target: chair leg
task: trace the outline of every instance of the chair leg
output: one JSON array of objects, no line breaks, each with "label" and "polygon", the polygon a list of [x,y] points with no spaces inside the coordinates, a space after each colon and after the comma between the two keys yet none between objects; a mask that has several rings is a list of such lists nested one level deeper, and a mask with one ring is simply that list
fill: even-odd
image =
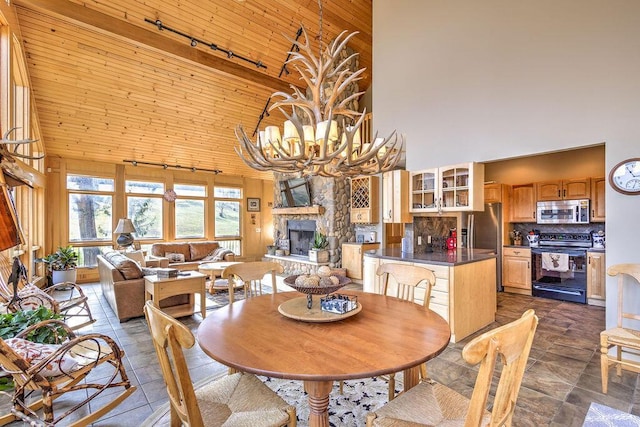
[{"label": "chair leg", "polygon": [[288,427],[296,427],[297,425],[297,419],[296,408],[292,406],[291,406],[287,409],[287,413],[289,414],[289,421],[287,424]]},{"label": "chair leg", "polygon": [[616,346],[617,359],[618,363],[616,365],[616,372],[619,377],[622,375],[622,364],[620,363],[622,360],[622,347],[620,346]]},{"label": "chair leg", "polygon": [[426,362],[420,365],[420,381],[427,380],[428,380],[428,376],[427,371]]},{"label": "chair leg", "polygon": [[608,382],[608,367],[609,363],[608,352],[608,346],[604,345],[601,345],[601,372],[602,390],[603,394],[607,394]]}]

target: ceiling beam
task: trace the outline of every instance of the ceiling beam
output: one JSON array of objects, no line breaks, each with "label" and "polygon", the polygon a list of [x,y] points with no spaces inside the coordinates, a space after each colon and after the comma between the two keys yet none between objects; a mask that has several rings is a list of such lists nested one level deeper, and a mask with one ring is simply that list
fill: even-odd
[{"label": "ceiling beam", "polygon": [[169,38],[154,31],[147,30],[122,20],[67,0],[13,0],[13,4],[44,13],[101,33],[117,37],[128,42],[133,42],[210,68],[218,72],[257,84],[273,90],[287,93],[291,91],[290,84],[275,77],[270,76],[258,70],[245,67],[227,59],[216,56],[184,43]]}]

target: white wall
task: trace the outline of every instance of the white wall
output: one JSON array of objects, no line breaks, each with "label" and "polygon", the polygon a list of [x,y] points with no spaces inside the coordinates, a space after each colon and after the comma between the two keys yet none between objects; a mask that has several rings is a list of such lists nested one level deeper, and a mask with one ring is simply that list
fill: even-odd
[{"label": "white wall", "polygon": [[[485,161],[559,150],[605,142],[606,171],[626,157],[640,157],[640,0],[482,0],[374,0],[373,19],[374,28],[373,103],[376,130],[384,134],[396,129],[407,137],[407,169],[413,170],[465,161]],[[607,265],[625,262],[640,262],[640,228],[636,219],[640,214],[640,196],[623,196],[607,187]],[[614,279],[608,279],[607,325],[615,323]]]}]

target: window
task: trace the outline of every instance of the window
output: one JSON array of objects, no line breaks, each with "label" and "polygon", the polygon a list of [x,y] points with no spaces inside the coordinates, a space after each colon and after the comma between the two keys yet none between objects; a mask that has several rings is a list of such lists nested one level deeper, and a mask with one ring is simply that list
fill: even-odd
[{"label": "window", "polygon": [[134,235],[136,239],[162,239],[163,235],[163,222],[162,195],[164,191],[164,184],[156,182],[136,181],[125,181],[125,190],[127,202],[127,215],[132,221],[136,229]]},{"label": "window", "polygon": [[107,247],[111,246],[113,220],[112,215],[114,180],[109,178],[75,175],[67,175],[67,186],[69,206],[68,226],[69,242],[76,246],[80,256],[79,266],[89,267],[97,265],[96,257],[106,245],[95,245],[99,242],[109,242]]},{"label": "window", "polygon": [[196,185],[174,184],[174,190],[178,196],[175,202],[175,236],[177,239],[198,238],[205,238],[205,211],[206,189],[205,185]]},{"label": "window", "polygon": [[215,237],[219,242],[221,247],[231,250],[237,255],[241,255],[241,242],[240,235],[242,190],[240,188],[228,187],[214,187],[214,219]]}]

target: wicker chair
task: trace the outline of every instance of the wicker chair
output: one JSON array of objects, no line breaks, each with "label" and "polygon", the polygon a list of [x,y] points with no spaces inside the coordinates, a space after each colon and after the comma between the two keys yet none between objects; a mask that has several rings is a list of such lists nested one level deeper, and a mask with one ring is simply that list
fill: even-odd
[{"label": "wicker chair", "polygon": [[[422,304],[425,308],[429,308],[429,304],[431,297],[431,292],[436,280],[434,272],[424,267],[393,263],[384,263],[379,266],[376,273],[379,276],[383,276],[383,283],[380,290],[380,294],[394,296],[401,299],[413,302],[417,302],[416,291],[424,282],[424,295]],[[395,398],[395,374],[390,374],[388,379],[389,387],[389,402]],[[420,364],[420,373],[421,379],[427,379],[426,363]],[[395,285],[390,286],[389,279],[393,278]]]},{"label": "wicker chair", "polygon": [[[466,398],[450,388],[430,380],[424,381],[374,412],[368,414],[366,422],[367,427],[409,425],[413,426],[462,425],[466,427],[478,427],[482,425],[499,426],[511,426],[518,395],[538,321],[533,310],[527,310],[521,318],[485,333],[470,341],[464,348],[462,354],[466,362],[473,365],[480,364],[471,399]],[[502,364],[498,384],[491,412],[485,410],[498,359]]]},{"label": "wicker chair", "polygon": [[[40,299],[42,304],[63,316],[63,320],[74,330],[90,325],[96,321],[93,317],[88,302],[88,298],[77,284],[69,282],[57,283],[38,292],[27,291],[29,298],[24,303],[20,300],[26,286],[30,286],[26,276],[26,270],[17,257],[12,265],[4,255],[0,255],[0,303],[5,305],[8,311],[13,311],[30,308],[23,305],[32,305],[33,301]],[[14,296],[16,290],[19,292]],[[3,278],[7,276],[7,281]]]},{"label": "wicker chair", "polygon": [[[63,322],[56,320],[49,320],[33,325],[13,338],[22,339],[38,328],[50,328],[57,333],[58,338],[63,335],[56,332],[62,330],[66,331],[65,340],[45,350],[40,347],[29,350],[27,346],[38,346],[38,344],[27,342],[9,345],[12,340],[0,340],[0,366],[12,376],[15,386],[12,413],[0,417],[0,425],[19,419],[30,421],[34,425],[53,425],[60,422],[70,426],[87,426],[113,409],[137,389],[130,384],[123,365],[124,352],[110,337],[95,333],[78,336]],[[92,405],[90,413],[80,419],[68,417],[79,409],[99,396],[105,391],[119,388],[123,389],[118,395],[110,394],[104,406],[96,408]],[[56,416],[54,412],[54,400],[71,392],[75,399],[83,399],[65,412]],[[57,375],[51,371],[52,366],[59,366]],[[41,354],[41,358],[32,359],[35,354]],[[93,369],[99,367],[94,375],[90,375]],[[43,417],[37,413],[43,408]]]},{"label": "wicker chair", "polygon": [[169,396],[171,420],[172,427],[183,424],[191,427],[232,425],[271,426],[296,425],[296,414],[295,407],[289,405],[253,375],[242,373],[236,373],[210,383],[201,388],[194,390],[182,348],[191,348],[195,342],[195,338],[189,329],[182,324],[152,305],[150,300],[143,306]]},{"label": "wicker chair", "polygon": [[[609,364],[616,364],[616,372],[618,376],[622,376],[622,367],[626,366],[630,368],[634,371],[640,370],[640,363],[630,358],[626,360],[622,359],[622,349],[631,350],[632,353],[640,351],[640,330],[632,329],[627,326],[623,325],[623,320],[627,319],[632,321],[636,321],[640,320],[640,314],[637,309],[635,312],[630,312],[628,308],[637,308],[630,304],[625,311],[625,301],[623,297],[625,281],[637,288],[640,283],[640,264],[618,264],[612,266],[607,270],[607,274],[611,276],[618,276],[618,284],[617,288],[618,294],[617,324],[616,327],[602,331],[600,335],[602,390],[605,395],[608,391],[608,380]],[[616,352],[615,356],[608,355],[611,347],[616,347]]]},{"label": "wicker chair", "polygon": [[[222,277],[229,280],[242,281],[244,285],[245,298],[249,296],[262,294],[262,280],[265,275],[269,273],[271,274],[273,293],[277,293],[276,274],[283,272],[283,268],[280,264],[273,262],[256,261],[236,264],[231,265],[223,270]],[[229,296],[229,302],[233,304],[233,293],[231,292]]]}]

